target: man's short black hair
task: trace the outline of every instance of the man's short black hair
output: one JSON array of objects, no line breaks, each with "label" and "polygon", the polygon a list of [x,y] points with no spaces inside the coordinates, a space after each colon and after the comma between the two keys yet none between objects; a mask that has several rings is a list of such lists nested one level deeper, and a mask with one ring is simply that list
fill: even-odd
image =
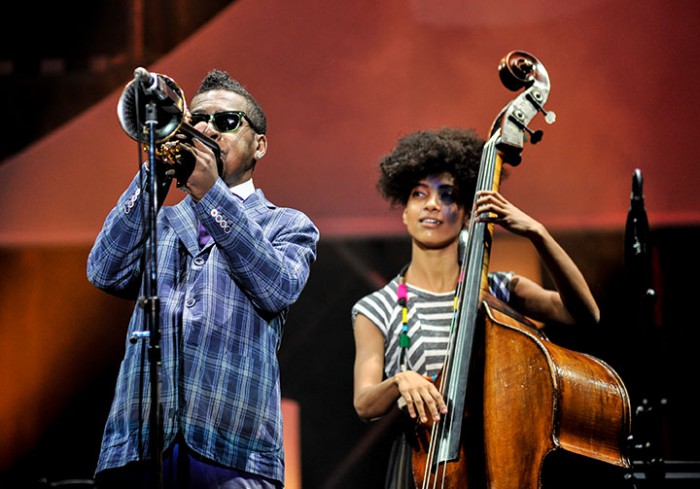
[{"label": "man's short black hair", "polygon": [[266,117],[262,108],[255,98],[246,89],[241,83],[234,79],[225,71],[217,69],[213,69],[207,73],[196,93],[199,94],[213,90],[226,90],[231,91],[240,95],[246,99],[246,106],[245,110],[246,114],[253,123],[252,128],[258,134],[266,134]]}]

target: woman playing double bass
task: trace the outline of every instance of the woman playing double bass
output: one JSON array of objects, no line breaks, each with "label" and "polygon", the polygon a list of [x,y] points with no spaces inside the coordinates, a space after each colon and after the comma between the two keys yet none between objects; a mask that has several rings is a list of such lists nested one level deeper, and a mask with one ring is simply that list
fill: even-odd
[{"label": "woman playing double bass", "polygon": [[[481,191],[474,202],[474,195],[483,142],[473,130],[444,128],[416,132],[400,138],[392,152],[380,159],[378,189],[391,204],[403,208],[403,222],[412,241],[410,262],[384,287],[364,297],[353,306],[352,313],[356,352],[354,368],[354,408],[362,420],[371,420],[385,415],[398,405],[410,416],[412,423],[430,424],[446,414],[448,409],[434,381],[442,370],[453,314],[455,291],[460,272],[459,253],[460,234],[471,218],[493,223],[529,240],[537,251],[556,288],[549,291],[529,279],[510,272],[488,272],[488,283],[491,294],[520,313],[542,323],[588,326],[598,324],[599,309],[581,272],[572,260],[541,223],[527,215],[495,191]],[[394,441],[385,487],[394,489],[415,487],[411,471],[411,450],[402,435]]]}]

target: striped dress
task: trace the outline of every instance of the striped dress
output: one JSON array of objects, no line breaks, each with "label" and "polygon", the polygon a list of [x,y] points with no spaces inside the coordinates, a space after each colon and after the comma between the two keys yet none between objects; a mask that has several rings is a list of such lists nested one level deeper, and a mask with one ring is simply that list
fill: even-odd
[{"label": "striped dress", "polygon": [[[411,340],[407,353],[407,368],[423,375],[433,376],[440,372],[448,346],[449,336],[453,315],[453,303],[455,291],[444,293],[434,293],[406,284],[408,296],[407,306],[408,312],[408,334]],[[387,379],[400,371],[400,358],[399,337],[402,327],[402,308],[397,301],[397,288],[400,282],[400,276],[396,275],[387,285],[357,301],[352,309],[353,325],[357,314],[361,314],[369,319],[381,332],[385,339],[385,361],[384,372]],[[508,303],[510,282],[513,272],[492,272],[487,275],[491,294],[504,303]]]}]

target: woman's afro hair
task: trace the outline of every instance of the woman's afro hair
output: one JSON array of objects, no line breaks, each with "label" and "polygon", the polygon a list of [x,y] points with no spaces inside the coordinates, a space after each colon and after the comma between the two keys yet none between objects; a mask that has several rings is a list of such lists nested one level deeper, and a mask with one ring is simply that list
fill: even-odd
[{"label": "woman's afro hair", "polygon": [[448,172],[454,177],[461,204],[469,209],[473,199],[484,140],[472,129],[446,128],[434,130],[422,130],[400,137],[391,153],[381,158],[379,164],[380,176],[377,185],[378,191],[394,206],[406,204],[412,190],[420,180],[428,176]]}]

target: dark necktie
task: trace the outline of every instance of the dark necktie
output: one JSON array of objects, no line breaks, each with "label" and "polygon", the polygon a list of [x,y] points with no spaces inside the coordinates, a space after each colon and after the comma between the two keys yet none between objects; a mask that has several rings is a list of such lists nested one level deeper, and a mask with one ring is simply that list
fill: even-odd
[{"label": "dark necktie", "polygon": [[198,222],[198,240],[200,248],[204,247],[210,238],[211,237],[210,235],[201,223],[202,222]]}]

